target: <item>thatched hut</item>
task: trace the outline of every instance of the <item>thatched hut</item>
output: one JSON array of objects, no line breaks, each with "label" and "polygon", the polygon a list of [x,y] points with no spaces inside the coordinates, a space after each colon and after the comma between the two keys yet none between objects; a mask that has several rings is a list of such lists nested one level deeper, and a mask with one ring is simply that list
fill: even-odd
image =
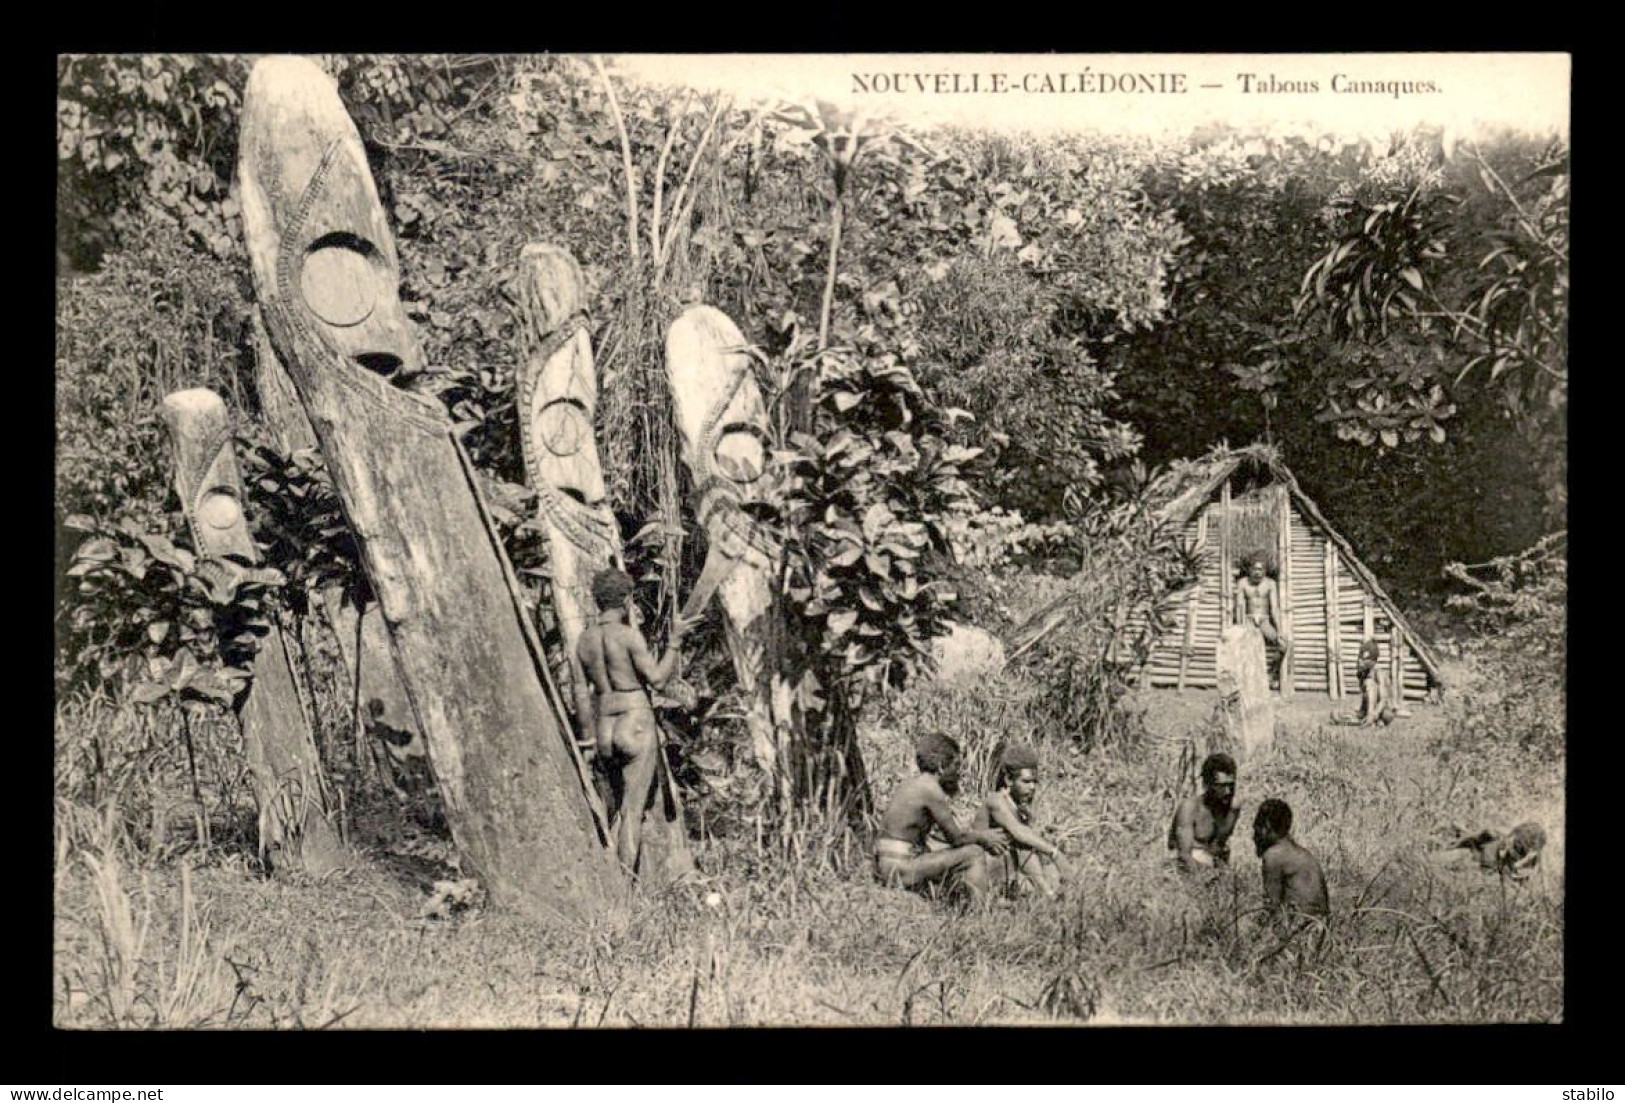
[{"label": "thatched hut", "polygon": [[1150,489],[1163,521],[1182,526],[1186,539],[1203,554],[1200,583],[1186,591],[1170,611],[1174,622],[1152,650],[1144,673],[1152,686],[1211,687],[1216,684],[1217,646],[1246,560],[1258,554],[1278,584],[1282,607],[1282,645],[1286,655],[1281,684],[1283,697],[1297,691],[1325,693],[1333,697],[1358,694],[1354,663],[1362,639],[1375,638],[1391,682],[1410,700],[1432,697],[1442,685],[1437,654],[1409,625],[1372,573],[1303,491],[1272,447],[1256,445],[1240,449],[1216,448],[1201,459],[1174,465]]}]

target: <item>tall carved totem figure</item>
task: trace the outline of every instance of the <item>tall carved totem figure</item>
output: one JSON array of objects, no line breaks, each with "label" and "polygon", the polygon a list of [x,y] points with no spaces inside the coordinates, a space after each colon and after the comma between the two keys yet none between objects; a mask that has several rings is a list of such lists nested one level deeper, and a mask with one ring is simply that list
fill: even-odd
[{"label": "tall carved totem figure", "polygon": [[[410,742],[404,747],[389,747],[385,750],[403,757],[420,757],[427,754],[403,682],[396,669],[381,609],[374,600],[359,612],[336,585],[323,588],[317,596],[324,616],[337,642],[346,673],[357,688],[360,708],[375,700],[382,703],[381,721],[392,729],[410,734]],[[303,449],[319,449],[320,445],[300,403],[294,384],[278,357],[257,311],[254,317],[255,349],[255,386],[266,423],[282,452],[290,454]]]},{"label": "tall carved totem figure", "polygon": [[[347,856],[333,819],[310,720],[303,706],[280,627],[274,626],[261,643],[252,667],[252,682],[238,712],[259,811],[258,824],[260,857],[273,869],[299,869],[319,875],[344,865]],[[198,554],[214,561],[199,569],[222,589],[234,589],[244,570],[223,557],[231,556],[253,565],[261,559],[243,512],[243,486],[233,446],[231,419],[221,398],[205,388],[170,393],[161,405],[174,450],[176,486]]]},{"label": "tall carved totem figure", "polygon": [[683,443],[682,456],[692,475],[698,518],[710,541],[701,576],[685,602],[683,615],[694,615],[716,595],[723,606],[729,650],[739,682],[749,701],[747,717],[758,765],[782,778],[784,724],[775,724],[774,716],[788,716],[787,702],[775,709],[774,688],[765,662],[772,572],[778,551],[771,536],[741,507],[763,496],[768,457],[767,411],[752,373],[747,341],[733,321],[715,307],[693,303],[669,327],[666,340],[666,369]]},{"label": "tall carved totem figure", "polygon": [[469,464],[439,403],[398,387],[422,367],[417,339],[398,298],[398,260],[360,139],[329,77],[307,59],[276,57],[257,62],[243,97],[239,156],[240,201],[256,290],[273,346],[287,369],[318,440],[380,606],[460,853],[498,903],[536,914],[584,918],[600,913],[624,885],[588,796],[588,783],[533,628]]},{"label": "tall carved totem figure", "polygon": [[[516,389],[521,440],[529,482],[538,497],[538,517],[549,543],[552,600],[569,666],[579,718],[595,716],[592,690],[577,658],[577,643],[585,627],[598,613],[590,588],[594,572],[623,562],[618,522],[606,502],[605,484],[593,428],[598,389],[589,329],[584,312],[585,282],[578,264],[568,251],[550,244],[529,244],[521,252],[519,281],[525,324]],[[655,799],[646,814],[638,872],[644,884],[663,883],[693,870],[677,787],[662,756]],[[592,743],[593,732],[582,731],[583,742]]]}]

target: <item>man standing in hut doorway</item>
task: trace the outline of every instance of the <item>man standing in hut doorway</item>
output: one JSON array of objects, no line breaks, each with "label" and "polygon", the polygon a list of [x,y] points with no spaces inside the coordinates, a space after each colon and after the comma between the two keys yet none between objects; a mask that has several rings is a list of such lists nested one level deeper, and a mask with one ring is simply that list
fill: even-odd
[{"label": "man standing in hut doorway", "polygon": [[1245,573],[1237,585],[1234,607],[1234,622],[1244,626],[1251,624],[1259,629],[1271,654],[1270,665],[1272,688],[1279,687],[1281,661],[1283,654],[1280,643],[1280,605],[1276,581],[1267,575],[1263,557],[1255,554],[1247,559]]}]

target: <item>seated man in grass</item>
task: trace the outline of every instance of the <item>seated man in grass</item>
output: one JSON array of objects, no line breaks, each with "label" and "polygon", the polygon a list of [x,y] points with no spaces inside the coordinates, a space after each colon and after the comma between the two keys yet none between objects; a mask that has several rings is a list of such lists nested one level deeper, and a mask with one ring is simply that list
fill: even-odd
[{"label": "seated man in grass", "polygon": [[1234,759],[1227,753],[1210,754],[1201,765],[1202,792],[1189,794],[1178,805],[1168,833],[1168,847],[1174,851],[1181,871],[1190,872],[1195,868],[1227,864],[1229,856],[1229,839],[1235,827],[1239,811],[1234,802],[1237,769]]},{"label": "seated man in grass", "polygon": [[[1007,846],[1003,833],[992,829],[961,829],[954,816],[949,798],[958,791],[963,758],[956,742],[947,736],[933,733],[922,737],[916,745],[916,763],[921,773],[900,785],[883,815],[875,849],[877,875],[884,883],[918,889],[935,883],[966,894],[972,902],[983,900],[991,887],[984,852],[1002,856]],[[933,851],[927,849],[927,837],[935,828],[948,843],[949,849]]]},{"label": "seated man in grass", "polygon": [[1278,926],[1296,916],[1310,916],[1323,919],[1329,916],[1329,895],[1322,867],[1310,853],[1291,838],[1292,812],[1286,801],[1272,798],[1264,801],[1257,810],[1253,824],[1253,837],[1256,850],[1261,859],[1265,909]]},{"label": "seated man in grass", "polygon": [[1034,749],[1024,744],[1012,744],[1003,748],[999,755],[993,790],[986,799],[972,823],[976,830],[996,829],[1003,832],[1010,844],[1002,860],[988,859],[988,864],[995,881],[995,889],[1013,894],[1026,890],[1052,896],[1057,894],[1061,881],[1073,879],[1074,871],[1060,849],[1032,827],[1032,803],[1038,787],[1038,758]]},{"label": "seated man in grass", "polygon": [[1484,830],[1472,835],[1463,834],[1448,850],[1436,855],[1436,860],[1453,865],[1468,864],[1462,860],[1471,857],[1482,870],[1520,881],[1525,879],[1537,868],[1547,840],[1545,830],[1538,822],[1526,821],[1504,834],[1494,830]]}]

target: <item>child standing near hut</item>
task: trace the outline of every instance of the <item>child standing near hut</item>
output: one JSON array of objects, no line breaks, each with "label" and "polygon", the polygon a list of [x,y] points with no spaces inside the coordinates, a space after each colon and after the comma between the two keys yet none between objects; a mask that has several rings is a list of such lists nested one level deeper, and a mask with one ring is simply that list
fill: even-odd
[{"label": "child standing near hut", "polygon": [[1337,724],[1361,726],[1387,725],[1397,718],[1411,716],[1410,712],[1401,708],[1395,699],[1394,690],[1381,666],[1379,645],[1375,639],[1367,638],[1361,644],[1357,658],[1356,673],[1360,687],[1361,703],[1355,713],[1341,712],[1333,713],[1332,721]]}]

